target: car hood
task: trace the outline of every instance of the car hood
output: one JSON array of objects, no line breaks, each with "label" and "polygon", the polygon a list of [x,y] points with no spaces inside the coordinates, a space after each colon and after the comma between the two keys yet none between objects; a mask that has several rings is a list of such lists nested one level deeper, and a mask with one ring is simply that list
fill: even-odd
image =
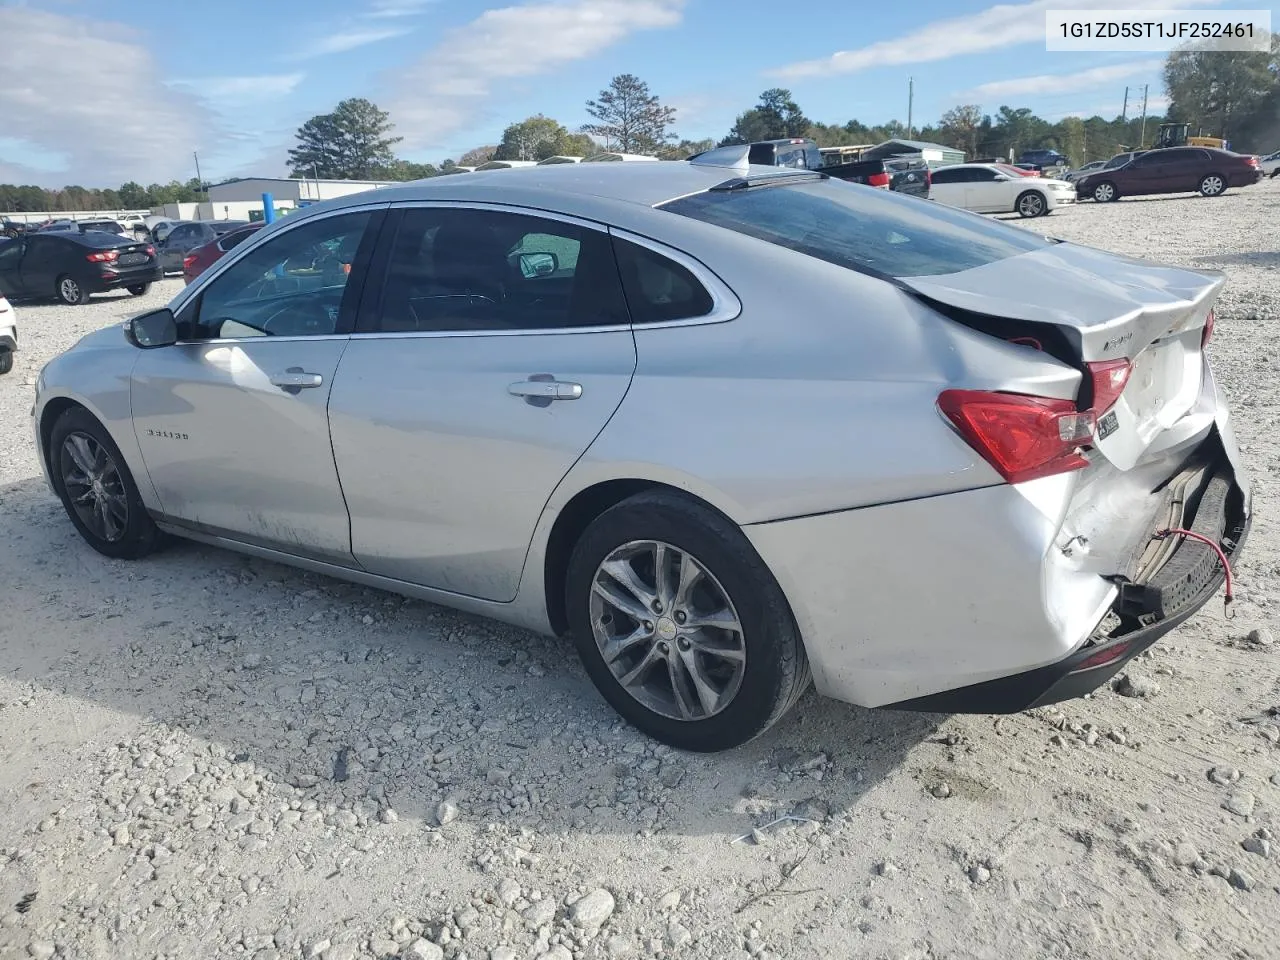
[{"label": "car hood", "polygon": [[90,350],[113,350],[121,348],[133,349],[124,336],[122,324],[115,324],[87,334],[70,347],[68,352],[72,350],[79,352]]},{"label": "car hood", "polygon": [[1132,358],[1158,338],[1204,323],[1205,315],[1226,281],[1221,271],[1171,267],[1060,241],[1046,248],[949,275],[902,278],[901,283],[923,296],[958,309],[990,316],[1058,325],[1073,342],[1081,358],[1087,361]]}]

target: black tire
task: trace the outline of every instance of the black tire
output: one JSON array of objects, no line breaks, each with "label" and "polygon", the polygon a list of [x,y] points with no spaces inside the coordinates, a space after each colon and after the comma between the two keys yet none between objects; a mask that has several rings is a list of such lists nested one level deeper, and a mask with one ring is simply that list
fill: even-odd
[{"label": "black tire", "polygon": [[152,284],[148,283],[143,283],[129,286],[126,288],[129,293],[134,296],[144,296],[149,290]]},{"label": "black tire", "polygon": [[[811,674],[798,628],[781,588],[745,536],[735,525],[697,501],[674,493],[654,492],[635,495],[604,512],[587,528],[572,552],[566,578],[566,599],[569,622],[582,662],[599,691],[621,716],[649,736],[682,750],[713,752],[737,747],[764,732],[788,712],[811,683]],[[729,702],[710,716],[687,720],[665,716],[641,703],[623,687],[604,660],[593,633],[590,603],[598,567],[612,552],[628,543],[647,540],[660,541],[694,557],[711,574],[737,613],[746,655],[740,683]]]},{"label": "black tire", "polygon": [[1020,194],[1015,202],[1015,211],[1023,218],[1033,218],[1043,216],[1048,213],[1048,205],[1046,197],[1038,190],[1028,190]]},{"label": "black tire", "polygon": [[90,294],[84,284],[69,275],[64,274],[58,277],[55,283],[55,295],[60,302],[69,305],[83,305],[89,303]]},{"label": "black tire", "polygon": [[1215,197],[1223,195],[1227,189],[1227,181],[1225,177],[1219,174],[1211,173],[1204,176],[1199,183],[1197,189],[1200,194],[1205,197]]},{"label": "black tire", "polygon": [[1095,201],[1100,203],[1113,202],[1120,198],[1120,194],[1118,189],[1114,183],[1110,181],[1103,181],[1091,187],[1091,195]]},{"label": "black tire", "polygon": [[0,350],[0,375],[9,373],[12,369],[14,364],[14,359],[13,352],[9,350]]},{"label": "black tire", "polygon": [[[143,504],[136,484],[118,448],[105,428],[86,410],[77,407],[67,410],[52,427],[47,455],[53,485],[73,525],[89,545],[105,556],[120,559],[138,559],[152,553],[163,541],[163,534],[156,526]],[[112,488],[122,492],[126,513],[122,521],[115,521],[122,530],[117,537],[105,537],[90,527],[73,504],[68,492],[68,464],[74,467],[74,459],[66,449],[68,438],[78,437],[91,439],[109,460],[120,483],[106,481]]]}]

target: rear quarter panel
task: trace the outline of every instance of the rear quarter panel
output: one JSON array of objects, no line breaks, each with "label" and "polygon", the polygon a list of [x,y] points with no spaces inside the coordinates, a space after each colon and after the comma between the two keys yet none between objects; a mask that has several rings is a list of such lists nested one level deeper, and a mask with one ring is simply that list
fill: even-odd
[{"label": "rear quarter panel", "polygon": [[976,389],[1022,389],[1050,396],[1074,397],[1079,375],[1041,353],[984,337],[944,318],[890,284],[753,238],[691,221],[673,226],[678,247],[697,258],[732,287],[744,306],[738,318],[722,323],[636,329],[638,364],[632,387],[615,415],[566,481],[572,493],[604,478],[635,477],[668,483],[699,495],[742,524],[929,496],[998,483],[998,475],[956,435],[935,407],[938,392],[954,384]]}]

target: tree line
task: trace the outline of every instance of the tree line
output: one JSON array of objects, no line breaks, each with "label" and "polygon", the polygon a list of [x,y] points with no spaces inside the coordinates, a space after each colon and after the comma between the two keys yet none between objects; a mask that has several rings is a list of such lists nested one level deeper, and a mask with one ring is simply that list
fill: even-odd
[{"label": "tree line", "polygon": [[[590,121],[576,131],[541,113],[507,125],[498,143],[479,146],[435,165],[396,157],[397,138],[390,115],[363,97],[342,100],[331,113],[314,116],[299,127],[289,161],[293,177],[403,181],[425,178],[493,160],[539,161],[556,155],[585,156],[605,150],[679,160],[715,146],[791,137],[809,137],[822,146],[869,144],[904,137],[946,145],[964,151],[969,158],[1003,157],[1033,148],[1055,148],[1077,165],[1150,143],[1163,120],[1190,122],[1193,133],[1229,138],[1234,150],[1263,153],[1280,148],[1280,39],[1274,39],[1270,52],[1179,51],[1168,55],[1163,77],[1170,103],[1165,116],[1089,117],[1041,118],[1028,108],[1002,105],[992,114],[977,104],[958,104],[933,122],[912,130],[899,120],[870,126],[861,122],[825,123],[808,118],[787,88],[764,90],[756,104],[738,115],[729,131],[720,140],[683,140],[676,134],[677,110],[663,103],[643,79],[621,73],[584,106]],[[138,209],[203,199],[208,185],[194,179],[146,186],[131,181],[112,190],[75,185],[57,189],[0,184],[0,211],[37,210]]]}]

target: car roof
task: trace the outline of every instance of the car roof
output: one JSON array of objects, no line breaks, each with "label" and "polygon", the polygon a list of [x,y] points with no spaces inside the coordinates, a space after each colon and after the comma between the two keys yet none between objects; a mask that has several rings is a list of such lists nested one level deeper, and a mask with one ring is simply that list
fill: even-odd
[{"label": "car roof", "polygon": [[58,240],[65,240],[85,246],[104,248],[133,245],[134,241],[127,239],[121,235],[103,231],[87,230],[89,231],[52,231],[35,235]]},{"label": "car roof", "polygon": [[295,222],[329,210],[378,202],[442,200],[506,203],[516,205],[583,208],[603,202],[652,207],[683,196],[703,192],[720,183],[748,175],[755,179],[795,177],[797,170],[759,165],[728,167],[677,161],[661,161],[649,163],[597,163],[563,164],[474,172],[465,176],[440,176],[348,195],[312,205],[286,218]]}]

